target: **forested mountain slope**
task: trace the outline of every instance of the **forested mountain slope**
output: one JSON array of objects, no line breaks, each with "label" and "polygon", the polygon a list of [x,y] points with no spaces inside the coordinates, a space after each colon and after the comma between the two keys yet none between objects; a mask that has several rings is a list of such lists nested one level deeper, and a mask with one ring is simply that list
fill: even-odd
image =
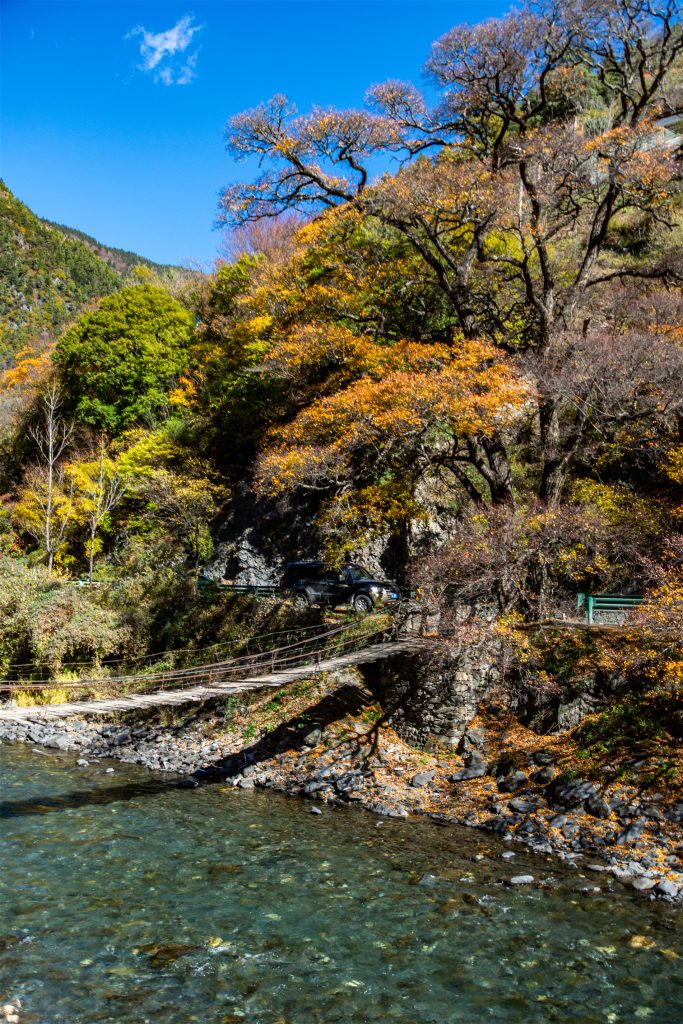
[{"label": "forested mountain slope", "polygon": [[121,277],[80,241],[67,237],[38,218],[0,181],[0,358],[5,365],[31,339],[52,336],[92,298],[113,293],[121,286]]},{"label": "forested mountain slope", "polygon": [[105,245],[90,235],[80,230],[44,219],[42,223],[57,230],[68,238],[81,242],[88,248],[101,260],[118,273],[125,276],[138,266],[143,266],[160,273],[180,269],[172,265],[159,264],[145,258],[131,251]]},{"label": "forested mountain slope", "polygon": [[162,267],[131,252],[106,247],[87,234],[40,219],[0,181],[0,368],[11,364],[16,353],[27,347],[41,347],[56,338],[64,325],[74,319],[90,300],[108,295],[120,289],[135,267],[144,267],[153,272],[162,273],[173,268]]}]

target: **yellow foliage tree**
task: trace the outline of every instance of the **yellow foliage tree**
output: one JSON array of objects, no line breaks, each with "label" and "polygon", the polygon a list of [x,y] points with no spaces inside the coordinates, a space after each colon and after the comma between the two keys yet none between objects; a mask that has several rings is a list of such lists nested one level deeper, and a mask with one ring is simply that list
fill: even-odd
[{"label": "yellow foliage tree", "polygon": [[655,581],[642,606],[633,614],[629,630],[631,645],[629,666],[663,689],[672,691],[680,697],[683,685],[683,596],[683,537],[673,538],[669,545],[667,561],[662,565],[652,565]]}]

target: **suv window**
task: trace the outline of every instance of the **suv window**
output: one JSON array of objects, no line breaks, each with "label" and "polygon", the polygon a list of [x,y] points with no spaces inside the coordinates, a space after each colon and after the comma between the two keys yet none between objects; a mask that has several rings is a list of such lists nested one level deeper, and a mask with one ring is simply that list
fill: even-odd
[{"label": "suv window", "polygon": [[366,569],[362,566],[357,564],[351,564],[345,567],[348,573],[353,582],[359,582],[374,579],[373,575]]},{"label": "suv window", "polygon": [[289,581],[309,579],[319,579],[323,568],[319,563],[312,563],[310,564],[291,564],[287,566],[283,577]]}]

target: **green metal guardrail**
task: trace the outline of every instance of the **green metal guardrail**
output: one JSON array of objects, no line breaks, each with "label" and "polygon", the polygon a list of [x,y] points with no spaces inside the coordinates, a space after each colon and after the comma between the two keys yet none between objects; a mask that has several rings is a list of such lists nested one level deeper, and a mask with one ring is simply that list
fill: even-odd
[{"label": "green metal guardrail", "polygon": [[247,594],[261,596],[273,596],[279,592],[279,588],[274,585],[255,585],[224,583],[223,581],[216,580],[201,572],[197,579],[197,585],[198,589],[203,590],[218,589],[229,593],[242,594]]},{"label": "green metal guardrail", "polygon": [[599,610],[630,610],[641,604],[643,600],[642,596],[612,594],[608,595],[595,595],[584,593],[578,593],[577,609],[580,611],[585,605],[587,614],[588,625],[594,624],[594,611]]}]

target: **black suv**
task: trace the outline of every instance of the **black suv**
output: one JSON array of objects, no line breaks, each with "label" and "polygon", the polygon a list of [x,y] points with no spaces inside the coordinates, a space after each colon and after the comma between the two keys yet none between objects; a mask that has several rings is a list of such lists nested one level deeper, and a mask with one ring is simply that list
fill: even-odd
[{"label": "black suv", "polygon": [[334,606],[349,604],[355,611],[363,613],[371,612],[375,607],[392,604],[400,599],[400,591],[396,583],[378,580],[362,566],[357,564],[345,564],[341,566],[331,566],[322,562],[309,561],[289,563],[280,582],[280,590],[291,592],[292,600],[301,606],[316,604]]}]

